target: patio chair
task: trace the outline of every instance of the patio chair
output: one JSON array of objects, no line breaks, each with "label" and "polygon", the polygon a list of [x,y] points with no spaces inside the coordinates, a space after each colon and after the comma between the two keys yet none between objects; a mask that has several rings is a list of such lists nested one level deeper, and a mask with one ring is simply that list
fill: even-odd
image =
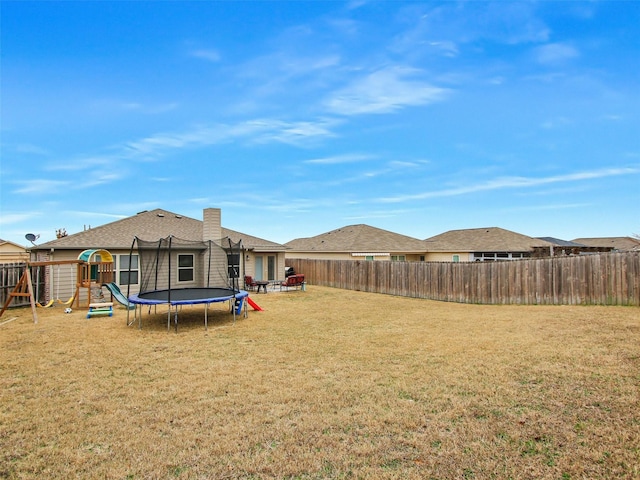
[{"label": "patio chair", "polygon": [[253,278],[252,276],[245,275],[244,279],[245,289],[248,290],[253,290],[258,284]]}]

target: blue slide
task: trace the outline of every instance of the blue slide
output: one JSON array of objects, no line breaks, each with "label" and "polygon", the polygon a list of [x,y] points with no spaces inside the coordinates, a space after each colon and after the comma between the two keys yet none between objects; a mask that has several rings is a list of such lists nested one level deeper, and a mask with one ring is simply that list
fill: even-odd
[{"label": "blue slide", "polygon": [[123,293],[121,291],[117,284],[113,283],[106,283],[102,285],[107,288],[112,295],[118,302],[126,307],[130,310],[135,310],[135,304],[130,303]]}]

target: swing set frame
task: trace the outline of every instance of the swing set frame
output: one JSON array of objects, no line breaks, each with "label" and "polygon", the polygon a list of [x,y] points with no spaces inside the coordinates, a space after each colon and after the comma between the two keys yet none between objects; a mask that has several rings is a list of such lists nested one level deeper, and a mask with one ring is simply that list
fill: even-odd
[{"label": "swing set frame", "polygon": [[27,262],[25,265],[24,270],[12,292],[8,296],[0,312],[0,317],[1,317],[14,299],[18,297],[27,297],[29,300],[32,312],[34,323],[38,323],[36,307],[37,302],[34,294],[31,274],[31,270],[34,266],[36,268],[49,266],[71,264],[79,264],[80,260],[64,260],[60,261],[43,261]]},{"label": "swing set frame", "polygon": [[[73,303],[78,293],[76,288],[77,278],[77,269],[75,273],[71,271],[69,277],[71,281],[70,289],[71,293],[71,297],[65,301],[61,300],[60,295],[60,271],[62,265],[72,265],[79,262],[76,260],[66,261],[48,261],[32,262],[31,265],[36,267],[36,279],[35,292],[36,306],[44,308],[52,307],[56,304],[71,306]],[[46,287],[49,286],[49,301],[43,305],[38,301],[41,297],[39,290],[40,280],[40,269],[44,266],[45,276],[44,284],[46,296]],[[54,282],[53,268],[56,267],[56,278]],[[47,275],[47,268],[50,268],[49,275]],[[56,291],[54,296],[54,286]]]}]

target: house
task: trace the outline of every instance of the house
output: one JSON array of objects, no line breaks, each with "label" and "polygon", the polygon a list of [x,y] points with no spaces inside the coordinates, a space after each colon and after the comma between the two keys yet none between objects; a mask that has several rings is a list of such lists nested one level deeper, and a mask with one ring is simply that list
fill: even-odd
[{"label": "house", "polygon": [[519,259],[534,256],[548,256],[553,244],[548,241],[534,238],[497,227],[456,230],[448,231],[425,240],[426,261],[457,262],[492,261]]},{"label": "house", "polygon": [[546,247],[542,247],[542,254],[533,256],[546,256],[549,252],[551,256],[558,256],[577,255],[604,252],[608,252],[612,250],[612,247],[593,246],[589,246],[573,241],[568,241],[552,237],[536,237],[542,240],[549,242],[553,245],[550,250]]},{"label": "house", "polygon": [[419,261],[424,260],[425,250],[424,242],[418,239],[363,224],[342,227],[313,237],[295,239],[286,243],[287,250],[285,254],[286,258],[341,260],[380,260],[403,261]]},{"label": "house", "polygon": [[640,251],[640,239],[629,237],[601,237],[599,238],[578,238],[573,240],[573,242],[583,244],[587,246],[594,247],[608,248],[613,251],[617,251],[621,252],[628,251]]},{"label": "house", "polygon": [[[258,279],[273,281],[284,279],[285,258],[283,245],[221,227],[221,209],[208,208],[203,211],[203,220],[198,220],[161,209],[140,212],[135,215],[110,223],[56,239],[31,249],[33,260],[44,261],[75,260],[86,249],[103,249],[110,253],[114,261],[115,281],[123,292],[137,293],[139,288],[138,256],[134,254],[130,259],[131,248],[135,237],[146,240],[154,241],[171,236],[184,240],[198,241],[211,240],[218,242],[227,237],[234,242],[242,241],[244,247],[242,262],[244,273]],[[75,287],[75,265],[67,264],[54,267],[55,271],[48,272],[50,277],[55,285],[50,290],[58,298],[64,298],[72,295]],[[194,285],[181,284],[178,278],[177,283],[182,287],[189,287]]]},{"label": "house", "polygon": [[6,263],[23,262],[29,260],[29,254],[26,248],[13,242],[1,239],[0,240],[0,263]]}]

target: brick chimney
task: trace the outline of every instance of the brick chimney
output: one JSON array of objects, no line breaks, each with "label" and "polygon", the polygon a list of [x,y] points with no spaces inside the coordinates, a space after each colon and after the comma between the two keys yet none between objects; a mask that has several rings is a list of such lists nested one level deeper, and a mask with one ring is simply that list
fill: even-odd
[{"label": "brick chimney", "polygon": [[219,242],[222,236],[221,223],[221,209],[217,208],[206,208],[203,212],[203,240],[205,241],[212,240],[216,242]]}]

